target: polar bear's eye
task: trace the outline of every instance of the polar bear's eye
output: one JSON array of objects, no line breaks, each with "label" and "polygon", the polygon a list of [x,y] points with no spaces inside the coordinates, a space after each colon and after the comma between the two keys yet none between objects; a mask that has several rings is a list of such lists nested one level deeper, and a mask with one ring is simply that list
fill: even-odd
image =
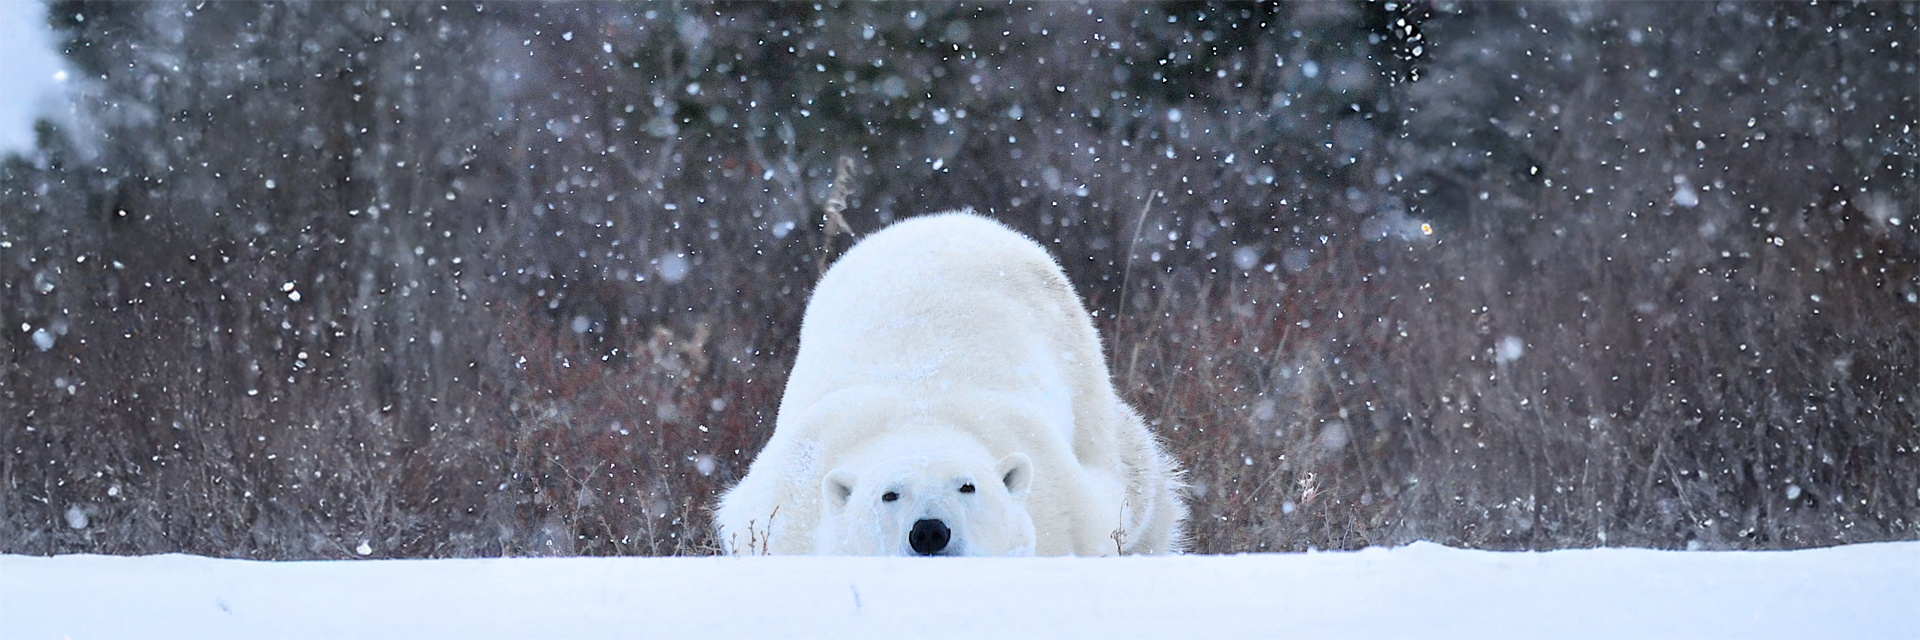
[{"label": "polar bear's eye", "polygon": [[882,494],[882,500],[886,502],[893,502],[898,500],[899,496],[897,492],[889,491]]},{"label": "polar bear's eye", "polygon": [[970,494],[975,492],[976,490],[975,486],[971,483],[967,483],[962,485],[958,490],[962,493],[966,493]]}]

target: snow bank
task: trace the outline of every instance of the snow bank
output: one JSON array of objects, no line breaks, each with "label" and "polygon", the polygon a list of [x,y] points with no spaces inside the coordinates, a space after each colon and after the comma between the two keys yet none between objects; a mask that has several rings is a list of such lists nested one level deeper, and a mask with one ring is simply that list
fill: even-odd
[{"label": "snow bank", "polygon": [[192,557],[0,556],[0,638],[180,638],[881,637],[1781,637],[1920,637],[1920,541],[1785,552],[1678,552],[1620,549],[1509,553],[1457,550],[1429,543],[1356,552],[1273,555],[1007,559],[895,558],[588,558],[263,562]]}]

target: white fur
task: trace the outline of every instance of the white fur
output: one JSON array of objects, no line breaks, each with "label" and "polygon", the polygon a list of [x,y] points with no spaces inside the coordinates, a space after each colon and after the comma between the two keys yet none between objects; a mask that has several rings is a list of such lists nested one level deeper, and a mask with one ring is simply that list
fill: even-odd
[{"label": "white fur", "polygon": [[[907,429],[886,436],[825,476],[820,489],[825,501],[813,542],[815,553],[849,555],[912,555],[907,535],[916,519],[929,518],[941,520],[952,529],[953,539],[942,555],[1032,555],[1035,550],[1035,531],[1024,503],[1031,486],[1032,465],[1028,457],[1017,452],[995,461],[978,442],[947,431]],[[894,502],[885,501],[880,497],[889,492],[899,497]],[[976,491],[961,493],[961,486],[976,487]]]},{"label": "white fur", "polygon": [[[999,224],[969,212],[918,217],[886,228],[854,246],[818,283],[803,320],[800,347],[780,408],[774,433],[742,481],[722,498],[716,517],[721,544],[730,553],[891,555],[909,553],[903,531],[930,513],[951,521],[956,555],[1100,555],[1177,552],[1185,507],[1178,497],[1178,471],[1135,412],[1114,393],[1094,325],[1056,262],[1038,244]],[[1024,464],[1031,473],[1024,486],[1009,486],[1005,474]],[[877,500],[889,489],[904,489],[895,503]],[[978,491],[962,495],[951,489],[972,481]]]}]

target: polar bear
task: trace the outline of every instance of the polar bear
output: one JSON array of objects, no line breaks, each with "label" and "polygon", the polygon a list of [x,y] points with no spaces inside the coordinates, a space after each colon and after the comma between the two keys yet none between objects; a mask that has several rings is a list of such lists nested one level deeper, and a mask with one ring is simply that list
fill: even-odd
[{"label": "polar bear", "polygon": [[800,347],[780,405],[774,433],[743,479],[722,498],[714,515],[722,548],[732,554],[943,555],[1102,555],[1177,552],[1185,513],[1177,467],[1134,410],[1115,394],[1095,327],[1060,267],[1041,246],[1005,226],[968,211],[916,217],[891,226],[854,245],[817,284],[802,321]]}]

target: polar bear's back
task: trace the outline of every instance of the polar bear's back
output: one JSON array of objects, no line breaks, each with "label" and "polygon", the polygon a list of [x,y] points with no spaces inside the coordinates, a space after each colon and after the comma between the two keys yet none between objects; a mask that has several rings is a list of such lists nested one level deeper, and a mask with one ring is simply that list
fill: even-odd
[{"label": "polar bear's back", "polygon": [[[802,348],[782,406],[801,406],[839,389],[866,384],[907,386],[965,378],[975,383],[1003,382],[1008,390],[1043,394],[1047,403],[1110,398],[1105,362],[1094,328],[1061,268],[1041,246],[999,223],[967,212],[917,217],[888,227],[859,242],[841,258],[817,285],[801,329]],[[1076,408],[1060,407],[1069,423]]]},{"label": "polar bear's back", "polygon": [[[822,313],[841,317],[868,312],[899,315],[932,312],[947,302],[970,307],[999,296],[1025,303],[1039,303],[1034,308],[1079,321],[1079,302],[1060,267],[1038,244],[997,222],[971,213],[944,213],[913,218],[888,227],[857,243],[817,285],[807,321]],[[837,300],[849,296],[869,303],[856,308],[838,304]],[[1072,309],[1057,308],[1070,301]]]}]

